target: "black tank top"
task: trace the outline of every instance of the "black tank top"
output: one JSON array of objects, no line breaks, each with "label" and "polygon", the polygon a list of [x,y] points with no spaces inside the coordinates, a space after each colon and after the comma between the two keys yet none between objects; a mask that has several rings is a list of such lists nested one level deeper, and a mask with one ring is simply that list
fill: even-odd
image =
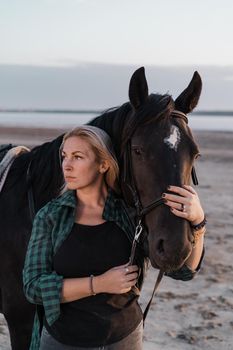
[{"label": "black tank top", "polygon": [[[89,347],[96,347],[116,342],[122,339],[128,335],[135,329],[142,319],[142,312],[138,302],[138,295],[134,287],[130,292],[122,294],[116,294],[102,293],[67,303],[62,303],[60,316],[50,327],[44,319],[45,326],[48,331],[55,339],[64,344],[72,346]],[[130,254],[131,245],[125,233],[118,227],[116,223],[108,221],[95,226],[83,225],[75,223],[69,235],[58,250],[53,259],[54,269],[57,273],[65,278],[86,277],[92,275],[100,275],[113,267],[121,265],[128,262]]]}]

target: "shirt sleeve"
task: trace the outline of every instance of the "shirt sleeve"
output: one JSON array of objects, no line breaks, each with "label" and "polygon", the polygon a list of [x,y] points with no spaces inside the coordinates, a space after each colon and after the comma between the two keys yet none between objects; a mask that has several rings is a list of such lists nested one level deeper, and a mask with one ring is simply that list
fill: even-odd
[{"label": "shirt sleeve", "polygon": [[50,325],[57,319],[60,313],[60,300],[63,278],[54,271],[52,269],[53,248],[51,236],[52,230],[52,225],[48,219],[48,215],[49,205],[47,205],[39,211],[34,220],[31,237],[28,245],[23,272],[23,286],[25,295],[29,302],[43,305],[45,312],[46,319]]},{"label": "shirt sleeve", "polygon": [[165,275],[172,278],[177,280],[188,281],[194,278],[195,276],[199,271],[201,267],[202,262],[204,257],[205,252],[205,248],[203,247],[201,258],[199,263],[196,269],[194,270],[193,270],[185,264],[179,269],[176,271],[165,273]]}]

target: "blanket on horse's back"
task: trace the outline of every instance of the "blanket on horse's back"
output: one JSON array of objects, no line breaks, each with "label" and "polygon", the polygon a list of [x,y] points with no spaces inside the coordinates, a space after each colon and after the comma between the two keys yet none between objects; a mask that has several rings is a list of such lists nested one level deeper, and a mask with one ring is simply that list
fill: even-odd
[{"label": "blanket on horse's back", "polygon": [[6,179],[8,173],[10,168],[16,157],[23,153],[28,152],[31,150],[24,146],[14,146],[11,144],[2,144],[4,145],[0,145],[0,193],[2,189]]}]

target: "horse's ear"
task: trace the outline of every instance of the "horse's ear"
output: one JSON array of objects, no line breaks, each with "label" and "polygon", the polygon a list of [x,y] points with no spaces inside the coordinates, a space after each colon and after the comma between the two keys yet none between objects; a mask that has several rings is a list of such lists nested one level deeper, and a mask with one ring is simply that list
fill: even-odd
[{"label": "horse's ear", "polygon": [[186,114],[190,113],[197,105],[198,103],[202,88],[202,81],[200,76],[198,72],[196,70],[193,75],[192,79],[187,88],[179,95],[175,101],[175,109],[176,109]]},{"label": "horse's ear", "polygon": [[148,88],[147,81],[145,75],[145,71],[144,67],[141,67],[134,72],[130,80],[129,89],[129,98],[130,102],[135,109],[139,108],[146,100],[148,97]]}]

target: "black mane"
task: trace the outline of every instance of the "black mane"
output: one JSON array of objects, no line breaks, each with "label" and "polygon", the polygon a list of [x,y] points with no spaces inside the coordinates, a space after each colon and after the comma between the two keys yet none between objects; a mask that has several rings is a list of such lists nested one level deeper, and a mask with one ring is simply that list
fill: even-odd
[{"label": "black mane", "polygon": [[[50,197],[52,198],[58,195],[62,184],[63,184],[63,178],[61,170],[60,158],[59,153],[59,149],[63,139],[63,135],[61,135],[51,142],[47,142],[40,146],[34,147],[31,152],[32,167],[31,168],[31,176],[33,180],[33,186],[38,192],[42,197],[42,193],[46,193],[46,197]],[[51,178],[53,179],[52,184],[51,183]],[[39,173],[42,176],[38,176]]]},{"label": "black mane", "polygon": [[123,106],[111,108],[105,111],[99,116],[98,116],[89,122],[88,124],[94,126],[98,127],[104,130],[108,133],[112,140],[116,153],[116,154],[119,161],[121,148],[121,143],[123,131],[128,118],[132,110],[131,104],[128,102],[121,105]]},{"label": "black mane", "polygon": [[144,104],[135,111],[128,120],[128,121],[124,129],[123,140],[123,144],[125,144],[139,126],[151,122],[157,122],[162,119],[164,119],[166,123],[168,116],[169,118],[173,109],[174,111],[174,103],[172,98],[170,95],[150,94],[145,104]]},{"label": "black mane", "polygon": [[35,147],[28,153],[23,154],[15,160],[11,167],[7,181],[5,185],[5,190],[11,189],[19,181],[25,180],[25,185],[28,187],[26,183],[26,175],[30,162],[30,172],[35,200],[36,211],[50,200],[58,195],[60,189],[63,182],[63,178],[61,170],[59,155],[59,148],[62,142],[63,134],[54,139],[54,140]]},{"label": "black mane", "polygon": [[119,107],[115,107],[105,111],[102,115],[98,116],[89,122],[88,124],[98,127],[104,130],[109,134],[112,139],[116,152],[118,159],[119,159],[121,154],[121,150],[124,146],[127,141],[132,135],[136,128],[141,125],[148,122],[157,121],[163,118],[165,119],[169,117],[174,109],[174,101],[170,95],[150,94],[145,104],[136,110],[134,110],[129,102],[125,103]]}]

